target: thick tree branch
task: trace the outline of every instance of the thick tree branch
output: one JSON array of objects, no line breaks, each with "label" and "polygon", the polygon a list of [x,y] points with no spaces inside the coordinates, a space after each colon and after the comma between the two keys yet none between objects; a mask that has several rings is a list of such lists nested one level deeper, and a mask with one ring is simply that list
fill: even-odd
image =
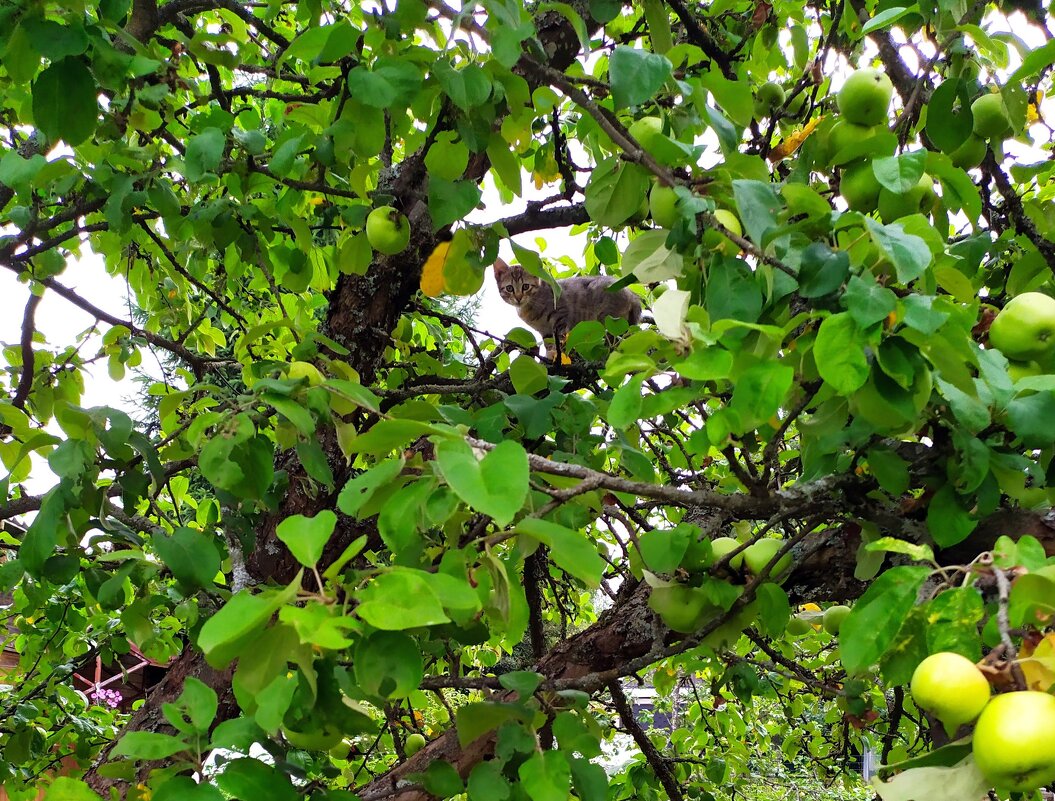
[{"label": "thick tree branch", "polygon": [[984,171],[991,176],[1005,202],[1006,209],[1017,230],[1028,238],[1045,260],[1051,271],[1055,273],[1055,242],[1041,234],[1024,209],[1021,199],[1011,185],[1010,180],[996,160],[990,149],[983,162]]}]

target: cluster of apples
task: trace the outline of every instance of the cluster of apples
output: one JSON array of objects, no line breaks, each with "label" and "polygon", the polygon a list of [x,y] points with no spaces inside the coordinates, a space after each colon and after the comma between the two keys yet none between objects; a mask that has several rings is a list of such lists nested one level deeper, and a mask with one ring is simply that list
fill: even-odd
[{"label": "cluster of apples", "polygon": [[[888,76],[881,71],[873,69],[860,69],[849,76],[837,95],[840,118],[828,133],[828,149],[829,161],[836,162],[838,154],[852,145],[870,138],[886,130],[889,108],[893,93],[893,86]],[[842,165],[840,191],[850,209],[864,213],[878,212],[883,222],[889,222],[911,214],[929,212],[936,202],[933,179],[924,172],[916,184],[903,193],[896,193],[881,185],[875,175],[870,158],[856,158]]]},{"label": "cluster of apples", "polygon": [[1025,377],[1049,373],[1055,365],[1055,299],[1039,292],[1026,292],[1015,297],[1008,302],[993,321],[989,329],[989,344],[1003,353],[1009,360],[1009,374],[1014,382]]},{"label": "cluster of apples", "polygon": [[838,636],[844,621],[851,611],[850,607],[841,604],[832,606],[822,611],[814,604],[807,604],[804,612],[792,616],[786,630],[791,637],[797,638],[809,633],[810,629],[819,625],[824,631],[833,636]]},{"label": "cluster of apples", "polygon": [[[741,542],[731,537],[719,537],[711,541],[693,540],[685,554],[680,567],[690,575],[690,583],[668,582],[653,585],[648,604],[672,631],[688,634],[696,632],[707,622],[723,612],[722,608],[714,604],[712,596],[705,588],[692,585],[693,578],[700,576],[741,546]],[[786,542],[782,538],[762,538],[730,558],[727,565],[737,578],[745,571],[748,575],[757,576],[771,563]],[[713,647],[724,647],[735,641],[739,634],[757,618],[758,612],[757,602],[752,601],[741,608],[727,621],[704,639],[703,643]],[[769,576],[778,582],[791,566],[791,554],[783,554],[770,569]]]},{"label": "cluster of apples", "polygon": [[987,152],[987,141],[994,142],[1002,141],[1013,132],[1009,113],[1000,93],[986,92],[971,103],[972,121],[972,132],[961,146],[949,154],[953,164],[963,169],[973,169],[981,163]]},{"label": "cluster of apples", "polygon": [[974,761],[985,779],[998,789],[1025,793],[1055,781],[1055,695],[1033,690],[1015,691],[993,696],[985,675],[967,658],[952,652],[939,652],[928,657],[916,668],[910,683],[911,694],[917,706],[938,718],[951,736],[961,726],[976,720],[972,742]]}]

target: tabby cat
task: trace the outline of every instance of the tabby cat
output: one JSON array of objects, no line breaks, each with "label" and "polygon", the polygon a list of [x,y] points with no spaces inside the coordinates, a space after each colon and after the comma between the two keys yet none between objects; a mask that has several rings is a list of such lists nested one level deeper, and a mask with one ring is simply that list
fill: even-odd
[{"label": "tabby cat", "polygon": [[608,287],[615,282],[614,278],[603,276],[578,276],[557,280],[561,293],[556,301],[551,286],[518,265],[510,265],[499,258],[492,267],[502,300],[516,307],[522,321],[537,331],[546,339],[553,339],[559,343],[578,322],[595,320],[603,322],[606,317],[621,318],[636,325],[641,319],[642,308],[640,299],[627,288],[609,292]]}]

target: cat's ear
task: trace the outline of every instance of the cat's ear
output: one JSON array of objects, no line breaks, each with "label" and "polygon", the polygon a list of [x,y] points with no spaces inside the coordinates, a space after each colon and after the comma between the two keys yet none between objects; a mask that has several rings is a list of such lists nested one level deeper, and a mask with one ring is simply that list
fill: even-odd
[{"label": "cat's ear", "polygon": [[493,269],[496,281],[501,279],[499,278],[510,270],[510,266],[501,258],[497,258],[493,265]]}]

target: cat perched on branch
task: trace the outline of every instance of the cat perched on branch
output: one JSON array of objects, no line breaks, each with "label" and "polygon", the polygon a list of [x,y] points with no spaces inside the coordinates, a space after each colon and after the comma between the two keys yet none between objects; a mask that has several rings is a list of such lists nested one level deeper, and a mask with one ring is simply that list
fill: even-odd
[{"label": "cat perched on branch", "polygon": [[603,321],[608,317],[625,319],[632,325],[641,321],[642,305],[637,295],[625,288],[613,291],[609,289],[616,279],[605,276],[578,276],[557,280],[561,294],[556,298],[550,285],[518,265],[510,265],[500,258],[492,266],[500,295],[505,302],[516,307],[519,316],[523,322],[541,334],[544,339],[552,339],[560,347],[564,338],[576,324],[586,321]]}]

